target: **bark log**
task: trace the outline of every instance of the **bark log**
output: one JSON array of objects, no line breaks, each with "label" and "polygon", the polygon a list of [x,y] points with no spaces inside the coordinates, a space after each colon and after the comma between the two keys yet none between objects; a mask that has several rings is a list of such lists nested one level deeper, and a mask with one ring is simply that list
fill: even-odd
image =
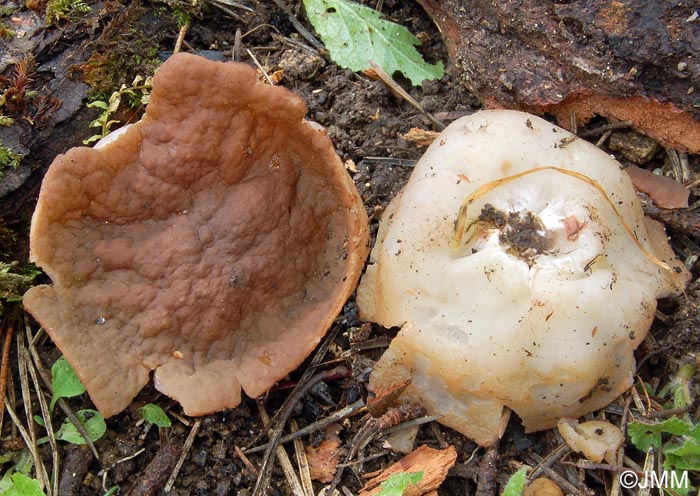
[{"label": "bark log", "polygon": [[495,108],[516,108],[538,113],[553,113],[564,127],[571,128],[571,112],[575,113],[577,124],[581,125],[595,115],[632,122],[638,130],[668,146],[696,153],[700,151],[700,10],[695,0],[518,0],[418,0],[441,30],[451,58],[461,70],[464,83],[481,99],[485,106]]}]

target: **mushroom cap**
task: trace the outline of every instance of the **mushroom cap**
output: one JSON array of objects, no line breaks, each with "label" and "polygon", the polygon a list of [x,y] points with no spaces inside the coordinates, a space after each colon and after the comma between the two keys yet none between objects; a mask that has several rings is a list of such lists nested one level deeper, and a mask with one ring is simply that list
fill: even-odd
[{"label": "mushroom cap", "polygon": [[[537,117],[514,111],[483,111],[458,120],[441,133],[418,162],[407,185],[384,212],[368,267],[356,293],[360,317],[387,326],[403,326],[370,375],[370,389],[376,391],[412,379],[398,401],[422,405],[441,422],[486,446],[501,436],[512,410],[520,416],[527,431],[552,428],[562,416],[578,417],[607,405],[631,386],[634,369],[634,350],[644,338],[654,317],[657,298],[680,293],[690,275],[673,253],[660,224],[645,218],[631,181],[615,161],[594,146]],[[469,230],[458,247],[453,245],[453,232],[461,211],[466,213]],[[622,218],[633,233],[625,231]],[[461,209],[470,197],[469,209]]]},{"label": "mushroom cap", "polygon": [[148,380],[152,370],[156,387],[182,404],[187,415],[200,415],[238,405],[242,388],[250,397],[258,396],[299,365],[316,346],[354,288],[368,252],[367,218],[359,195],[325,133],[303,119],[307,109],[301,98],[286,89],[259,84],[254,70],[244,64],[214,62],[188,54],[176,54],[157,70],[146,115],[117,139],[98,149],[77,147],[56,158],[45,176],[31,228],[31,259],[50,276],[54,284],[34,287],[24,295],[24,307],[41,323],[74,368],[100,412],[109,417],[125,408]]}]

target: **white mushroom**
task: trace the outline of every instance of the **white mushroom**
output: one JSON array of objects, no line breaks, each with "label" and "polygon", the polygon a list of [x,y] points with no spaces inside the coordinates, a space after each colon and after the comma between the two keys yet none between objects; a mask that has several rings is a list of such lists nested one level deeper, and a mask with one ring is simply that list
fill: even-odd
[{"label": "white mushroom", "polygon": [[454,122],[434,142],[417,165],[407,186],[386,209],[368,269],[358,289],[357,300],[362,318],[387,326],[404,326],[371,375],[371,389],[385,388],[409,377],[413,381],[399,400],[424,405],[429,414],[442,415],[441,422],[488,446],[502,434],[511,409],[521,417],[528,432],[554,427],[561,416],[577,417],[607,405],[630,386],[634,367],[633,351],[644,338],[653,319],[657,298],[679,293],[687,282],[688,272],[673,255],[661,225],[645,218],[632,185],[617,163],[600,150],[545,120],[516,111],[484,111]]},{"label": "white mushroom", "polygon": [[567,444],[572,450],[583,455],[590,460],[599,463],[604,459],[610,464],[616,464],[616,452],[626,438],[620,428],[606,421],[598,420],[587,421],[580,424],[575,419],[563,418],[558,421],[557,428]]}]

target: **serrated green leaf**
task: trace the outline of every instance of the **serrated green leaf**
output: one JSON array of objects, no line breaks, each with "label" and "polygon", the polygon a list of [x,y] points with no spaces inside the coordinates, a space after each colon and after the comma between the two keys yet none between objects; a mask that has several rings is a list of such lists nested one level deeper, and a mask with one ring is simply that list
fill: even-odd
[{"label": "serrated green leaf", "polygon": [[524,484],[526,479],[527,473],[530,468],[529,466],[524,466],[516,472],[511,476],[506,484],[503,491],[502,496],[521,496],[524,488]]},{"label": "serrated green leaf", "polygon": [[[96,410],[87,409],[78,411],[74,414],[82,424],[91,440],[95,441],[101,438],[106,431],[106,424],[103,416]],[[57,439],[78,445],[86,444],[85,440],[68,418],[66,419],[59,430],[56,433],[55,437]]]},{"label": "serrated green leaf", "polygon": [[631,422],[628,426],[628,434],[633,444],[639,449],[646,452],[651,447],[658,449],[662,446],[662,434],[668,434],[680,436],[689,435],[697,428],[693,424],[688,421],[679,418],[673,417],[661,422],[650,424],[635,422]]},{"label": "serrated green leaf", "polygon": [[160,428],[171,427],[171,422],[169,418],[163,409],[157,405],[149,403],[145,405],[139,410],[141,415],[145,421],[155,425]]},{"label": "serrated green leaf", "polygon": [[443,63],[432,65],[425,62],[415,48],[420,43],[405,27],[382,19],[377,11],[368,7],[344,0],[303,0],[309,20],[320,36],[330,53],[331,58],[340,66],[355,71],[361,71],[370,67],[369,60],[373,61],[390,74],[399,71],[412,81],[412,85],[420,85],[424,79],[433,80],[443,76]]},{"label": "serrated green leaf", "polygon": [[38,481],[16,471],[11,477],[11,484],[8,489],[3,492],[3,496],[45,496],[45,494],[41,488],[41,486]]},{"label": "serrated green leaf", "polygon": [[664,453],[665,457],[664,464],[664,468],[669,469],[698,471],[700,468],[700,440],[692,437],[685,437],[681,443],[667,443],[664,447]]},{"label": "serrated green leaf", "polygon": [[50,411],[53,411],[56,401],[61,398],[68,398],[78,396],[84,393],[85,389],[72,367],[63,356],[56,361],[52,367],[52,382],[53,396],[50,405]]},{"label": "serrated green leaf", "polygon": [[391,475],[380,485],[381,491],[377,496],[401,496],[406,488],[411,484],[417,484],[423,479],[423,471],[413,473],[409,472],[396,473]]}]

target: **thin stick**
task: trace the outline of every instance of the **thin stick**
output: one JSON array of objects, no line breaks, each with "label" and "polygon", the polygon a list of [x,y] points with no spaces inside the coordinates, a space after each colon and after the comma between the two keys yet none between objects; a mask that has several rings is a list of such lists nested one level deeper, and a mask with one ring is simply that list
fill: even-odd
[{"label": "thin stick", "polygon": [[[82,423],[77,418],[68,404],[62,397],[56,403],[61,409],[86,442],[87,445],[97,460],[100,461],[99,455],[93,442]],[[32,335],[30,326],[26,326],[26,330],[27,338],[30,343],[29,351],[35,366],[46,388],[53,394],[52,385],[52,380],[46,371],[34,345],[36,341],[36,337]]]},{"label": "thin stick", "polygon": [[[280,438],[280,443],[285,443],[310,434],[323,429],[328,426],[356,413],[364,407],[364,401],[360,399],[348,406],[303,428]],[[268,443],[252,448],[247,449],[242,452],[248,455],[263,451],[267,448]]]},{"label": "thin stick", "polygon": [[234,40],[234,45],[232,51],[232,57],[235,62],[241,62],[241,44],[242,38],[241,29],[237,28],[235,33]]},{"label": "thin stick", "polygon": [[674,273],[673,269],[667,264],[659,259],[647,250],[638,240],[634,232],[625,220],[615,205],[610,199],[605,191],[598,182],[583,174],[578,172],[553,166],[543,166],[524,171],[513,175],[491,181],[482,185],[469,195],[461,204],[454,230],[452,242],[453,249],[458,249],[461,243],[466,227],[467,215],[468,207],[479,198],[493,189],[534,173],[551,170],[572,177],[585,183],[593,187],[602,195],[617,217],[630,237],[647,258],[658,267],[672,274]]},{"label": "thin stick", "polygon": [[41,412],[51,449],[52,457],[52,472],[53,490],[52,494],[58,495],[60,467],[58,447],[56,441],[50,413],[43,390],[41,388],[36,369],[33,362],[29,357],[29,352],[27,348],[22,347],[21,353],[25,356],[28,369],[39,403]]},{"label": "thin stick", "polygon": [[368,60],[369,63],[383,82],[397,93],[433,123],[439,131],[444,130],[446,126],[428,111],[427,111],[410,95],[397,83],[393,79],[391,76],[372,60]]},{"label": "thin stick", "polygon": [[173,51],[173,54],[178,53],[181,49],[183,42],[190,25],[190,21],[186,21],[181,27],[179,31]]},{"label": "thin stick", "polygon": [[257,468],[251,462],[243,451],[239,447],[234,445],[234,449],[236,453],[242,461],[246,467],[250,470],[252,475],[258,477],[259,472]]},{"label": "thin stick", "polygon": [[325,52],[326,50],[325,46],[308,31],[299,21],[296,17],[291,11],[284,3],[282,0],[274,0],[274,2],[288,17],[290,21],[295,28],[299,33],[303,37],[314,47],[321,52]]},{"label": "thin stick", "polygon": [[[298,437],[294,439],[294,445],[295,455],[297,462],[302,486],[305,496],[314,496],[314,490],[310,474],[310,469],[305,449],[301,438]],[[292,433],[298,432],[298,426],[296,421],[292,419],[290,422],[290,426]]]},{"label": "thin stick", "polygon": [[[2,361],[0,364],[0,405],[4,405],[7,389],[7,382],[9,366],[9,357],[12,337],[14,330],[12,325],[7,325],[5,328],[5,338],[3,344],[2,357]],[[4,409],[0,408],[0,431],[1,433],[4,422]]]},{"label": "thin stick", "polygon": [[275,86],[274,82],[271,79],[252,51],[250,49],[246,49],[247,52],[255,64],[256,66],[261,72],[267,81],[271,86]]},{"label": "thin stick", "polygon": [[180,470],[186,459],[202,423],[202,419],[198,418],[195,422],[183,446],[183,449],[179,459],[165,485],[163,491],[166,493],[170,492],[176,480]]},{"label": "thin stick", "polygon": [[28,359],[27,354],[22,352],[24,348],[22,341],[22,336],[18,333],[16,337],[16,343],[19,366],[20,388],[24,405],[24,411],[27,423],[29,438],[30,442],[27,446],[33,456],[35,465],[37,478],[42,488],[46,488],[50,492],[51,490],[49,477],[45,467],[38,451],[35,424],[32,417],[33,411],[32,398],[29,386],[28,371]]},{"label": "thin stick", "polygon": [[[288,418],[291,414],[294,406],[300,398],[304,396],[308,390],[316,384],[331,377],[339,375],[344,375],[349,371],[343,365],[329,370],[321,372],[307,380],[305,383],[299,382],[294,390],[286,400],[273,420],[274,427],[270,429],[269,439],[269,443],[264,456],[260,473],[252,496],[262,496],[264,489],[268,486],[271,473],[272,465],[271,461],[272,453],[275,452],[281,437],[281,433]],[[310,367],[305,373],[313,369]]]},{"label": "thin stick", "polygon": [[[305,496],[304,490],[296,473],[289,457],[286,451],[282,445],[278,445],[276,449],[276,455],[284,474],[286,480],[294,496]],[[263,423],[267,426],[269,425],[269,417],[261,401],[257,400],[256,402],[258,406]]]}]

